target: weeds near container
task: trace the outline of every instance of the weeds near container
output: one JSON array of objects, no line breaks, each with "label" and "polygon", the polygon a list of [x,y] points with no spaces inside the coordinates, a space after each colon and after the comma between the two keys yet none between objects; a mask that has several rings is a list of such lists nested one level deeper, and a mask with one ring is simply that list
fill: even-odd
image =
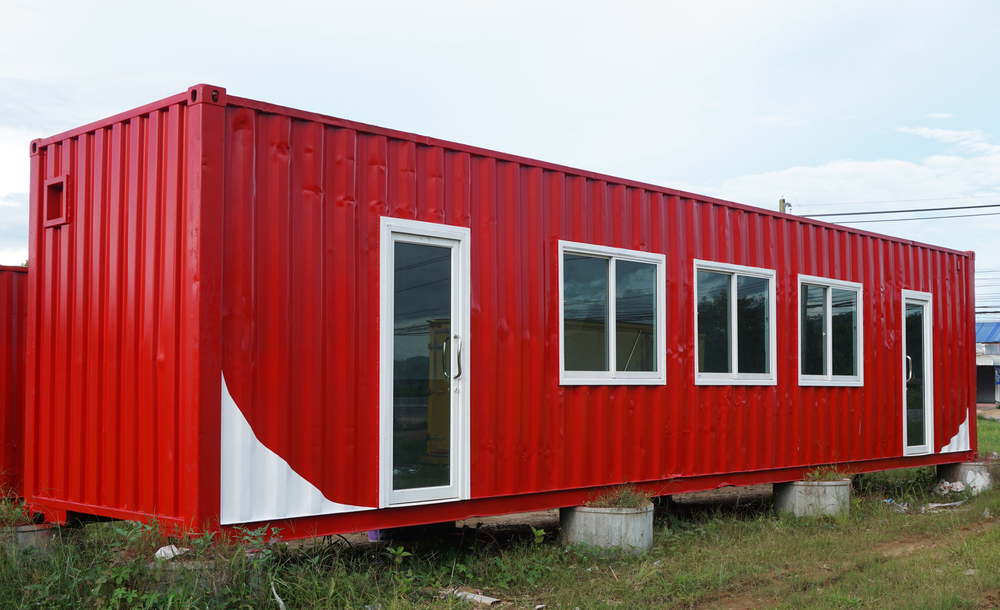
[{"label": "weeds near container", "polygon": [[806,473],[803,480],[816,482],[827,481],[838,481],[847,479],[851,479],[854,475],[849,471],[837,465],[825,466],[817,468]]},{"label": "weeds near container", "polygon": [[584,505],[588,507],[601,508],[632,509],[643,508],[649,504],[652,496],[650,493],[638,490],[632,485],[621,485],[610,489],[585,502]]},{"label": "weeds near container", "polygon": [[397,548],[387,547],[386,552],[387,556],[391,559],[396,566],[400,566],[405,558],[413,555],[405,550],[403,546],[398,546]]}]

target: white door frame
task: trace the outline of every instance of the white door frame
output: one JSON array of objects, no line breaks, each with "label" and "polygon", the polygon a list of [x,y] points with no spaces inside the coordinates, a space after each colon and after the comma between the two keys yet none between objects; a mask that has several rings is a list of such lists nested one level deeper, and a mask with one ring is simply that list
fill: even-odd
[{"label": "white door frame", "polygon": [[[931,293],[908,290],[902,290],[901,325],[902,349],[902,426],[903,456],[933,454],[934,443],[933,406],[934,389],[933,384],[933,318],[932,301],[933,297]],[[924,307],[922,332],[923,336],[923,373],[924,385],[923,392],[924,406],[925,444],[912,446],[907,444],[907,392],[906,385],[908,366],[906,355],[906,307],[908,303],[918,304]]]},{"label": "white door frame", "polygon": [[[470,495],[469,377],[471,287],[470,256],[471,229],[467,228],[412,220],[381,217],[380,285],[380,384],[379,507],[434,503],[468,499]],[[460,336],[461,348],[450,350],[450,371],[464,371],[459,379],[451,379],[452,407],[450,437],[450,485],[393,491],[393,419],[394,259],[396,242],[432,245],[451,248],[452,282],[452,334]]]}]

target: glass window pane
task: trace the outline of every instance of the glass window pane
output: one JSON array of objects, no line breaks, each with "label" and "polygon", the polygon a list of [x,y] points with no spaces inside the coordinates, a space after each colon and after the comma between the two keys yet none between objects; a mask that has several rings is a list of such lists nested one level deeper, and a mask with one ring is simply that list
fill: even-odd
[{"label": "glass window pane", "polygon": [[831,295],[832,323],[832,353],[833,375],[853,376],[858,375],[857,364],[857,338],[858,334],[857,323],[857,291],[838,289],[834,288]]},{"label": "glass window pane", "polygon": [[730,274],[725,274],[698,270],[697,275],[697,285],[698,289],[697,302],[698,364],[698,372],[731,372],[730,335]]},{"label": "glass window pane", "polygon": [[564,353],[565,371],[609,371],[608,338],[608,259],[565,253],[563,271],[564,287]]},{"label": "glass window pane", "polygon": [[801,358],[802,374],[811,375],[827,375],[826,363],[825,332],[826,308],[826,288],[802,283],[801,288],[802,313],[801,342]]},{"label": "glass window pane", "polygon": [[908,446],[919,446],[925,444],[925,421],[926,413],[925,408],[923,374],[924,370],[923,357],[923,327],[924,305],[906,302],[905,311],[905,340],[908,372],[906,370],[906,442]]},{"label": "glass window pane", "polygon": [[770,280],[764,278],[737,276],[737,341],[738,373],[764,374],[769,373],[768,285]]},{"label": "glass window pane", "polygon": [[656,370],[656,265],[618,260],[616,264],[616,367],[618,371],[634,371],[651,372]]},{"label": "glass window pane", "polygon": [[397,490],[448,485],[450,481],[450,382],[445,374],[451,323],[451,252],[450,248],[397,242],[395,246],[394,277],[393,401],[393,489]]}]

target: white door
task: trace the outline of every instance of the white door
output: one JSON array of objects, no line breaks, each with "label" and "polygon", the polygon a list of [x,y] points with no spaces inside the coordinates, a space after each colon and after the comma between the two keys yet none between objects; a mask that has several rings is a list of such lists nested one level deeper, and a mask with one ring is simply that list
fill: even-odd
[{"label": "white door", "polygon": [[380,482],[381,507],[469,498],[468,382],[469,378],[469,232],[467,228],[383,217],[381,235]]},{"label": "white door", "polygon": [[903,290],[903,389],[904,455],[927,454],[933,452],[933,370],[931,293]]}]

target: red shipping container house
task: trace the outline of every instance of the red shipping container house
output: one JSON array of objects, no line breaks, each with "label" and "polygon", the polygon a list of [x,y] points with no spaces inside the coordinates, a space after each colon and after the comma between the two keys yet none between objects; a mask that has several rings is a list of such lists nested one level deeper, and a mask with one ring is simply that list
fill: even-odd
[{"label": "red shipping container house", "polygon": [[24,422],[26,329],[27,323],[27,267],[0,266],[0,498],[22,496]]},{"label": "red shipping container house", "polygon": [[602,487],[630,482],[657,494],[796,480],[825,464],[856,472],[973,460],[975,456],[973,255],[705,197],[235,97],[218,87],[199,85],[179,95],[31,144],[31,201],[25,481],[28,504],[56,522],[84,515],[148,519],[173,527],[198,529],[269,523],[288,537],[364,530],[580,504]]}]

